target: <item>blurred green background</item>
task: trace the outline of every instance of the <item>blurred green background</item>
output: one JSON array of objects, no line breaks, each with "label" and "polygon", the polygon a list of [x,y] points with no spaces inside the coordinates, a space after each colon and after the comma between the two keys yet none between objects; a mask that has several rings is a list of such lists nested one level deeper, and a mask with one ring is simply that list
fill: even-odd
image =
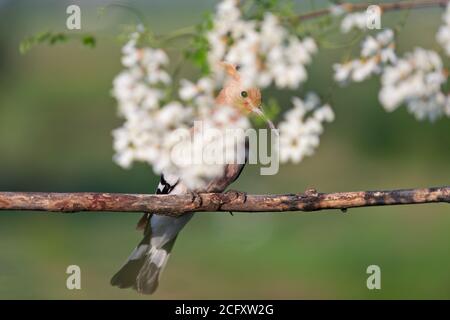
[{"label": "blurred green background", "polygon": [[[237,298],[313,299],[318,298],[450,298],[450,206],[442,204],[353,209],[344,214],[339,211],[305,214],[243,214],[199,213],[188,225],[179,237],[157,293],[150,297],[143,297],[130,290],[121,290],[110,286],[109,281],[142,236],[134,228],[141,214],[95,213],[63,214],[15,212],[0,212],[0,298],[50,299]],[[110,94],[112,79],[120,70],[120,43],[115,39],[121,24],[136,21],[132,11],[112,7],[100,18],[96,10],[111,3],[125,4],[141,12],[149,26],[159,34],[201,21],[203,11],[214,8],[215,1],[50,1],[0,0],[0,191],[44,191],[67,192],[85,191],[139,193],[153,192],[158,180],[147,165],[136,165],[130,170],[123,170],[112,162],[112,130],[121,124],[116,115],[116,105]],[[433,124],[416,120],[402,108],[390,114],[385,112],[377,101],[378,78],[341,89],[333,86],[331,65],[347,54],[349,49],[323,49],[315,59],[310,71],[310,79],[303,92],[312,89],[326,96],[331,93],[337,121],[328,125],[316,154],[299,165],[284,166],[276,176],[259,176],[258,166],[249,166],[232,188],[253,193],[300,192],[311,186],[323,192],[437,186],[450,184],[450,119],[443,119]],[[72,3],[80,4],[82,11],[82,28],[97,35],[99,45],[93,50],[75,43],[53,47],[39,46],[22,57],[18,50],[20,41],[27,36],[44,30],[65,31],[66,7]],[[403,53],[417,45],[437,49],[434,35],[440,23],[441,9],[428,9],[408,13],[402,12],[385,14],[382,23],[390,26],[407,21],[399,33],[398,50]],[[380,265],[382,272],[382,290],[369,291],[366,287],[366,267],[372,264]],[[65,269],[72,264],[80,265],[82,272],[82,290],[67,290]],[[303,11],[323,5],[327,1],[299,1],[298,10]],[[187,67],[185,76],[190,76],[191,68]],[[289,107],[289,98],[282,100]],[[267,91],[265,97],[275,94]]]}]

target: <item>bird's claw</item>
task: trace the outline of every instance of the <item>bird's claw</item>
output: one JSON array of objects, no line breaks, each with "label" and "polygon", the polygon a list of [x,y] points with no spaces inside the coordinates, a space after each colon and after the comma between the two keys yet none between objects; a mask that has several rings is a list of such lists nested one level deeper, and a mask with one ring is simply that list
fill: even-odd
[{"label": "bird's claw", "polygon": [[[240,199],[241,202],[245,202],[246,200],[247,193],[245,192],[238,191],[234,190],[229,190],[225,192],[225,194],[229,194],[234,196],[233,199]],[[234,216],[233,212],[229,211],[230,215],[233,216]]]},{"label": "bird's claw", "polygon": [[191,197],[191,201],[194,202],[199,201],[201,204],[202,200],[202,199],[199,193],[194,191],[190,191],[189,189],[188,193],[189,193]]}]

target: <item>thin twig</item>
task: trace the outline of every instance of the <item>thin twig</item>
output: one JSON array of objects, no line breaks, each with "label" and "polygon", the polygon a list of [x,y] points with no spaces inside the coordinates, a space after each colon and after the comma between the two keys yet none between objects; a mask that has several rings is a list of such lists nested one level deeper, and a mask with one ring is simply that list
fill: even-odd
[{"label": "thin twig", "polygon": [[408,189],[384,191],[371,191],[328,193],[319,193],[313,189],[309,189],[305,193],[297,194],[269,195],[248,195],[244,193],[233,191],[222,193],[213,193],[178,195],[117,194],[107,193],[43,193],[21,192],[0,192],[0,210],[67,212],[93,211],[98,212],[150,212],[163,215],[176,216],[191,212],[207,211],[214,212],[218,211],[233,212],[274,212],[297,211],[315,211],[333,209],[344,209],[359,207],[432,203],[442,202],[450,204],[450,186],[420,189]]},{"label": "thin twig", "polygon": [[[402,1],[390,3],[383,3],[377,4],[383,12],[412,9],[417,9],[435,7],[442,7],[446,5],[450,0],[420,0],[418,1]],[[325,8],[307,13],[297,16],[297,19],[302,21],[316,18],[327,15],[331,13],[329,8]],[[344,3],[340,5],[347,12],[353,12],[365,10],[374,3]]]}]

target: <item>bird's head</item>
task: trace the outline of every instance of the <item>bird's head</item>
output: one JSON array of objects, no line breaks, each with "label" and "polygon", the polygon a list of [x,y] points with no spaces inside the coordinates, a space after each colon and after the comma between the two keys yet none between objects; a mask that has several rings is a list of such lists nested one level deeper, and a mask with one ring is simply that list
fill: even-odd
[{"label": "bird's head", "polygon": [[272,129],[275,128],[273,124],[265,115],[262,109],[262,104],[261,91],[255,87],[248,87],[244,86],[239,73],[238,67],[232,64],[223,62],[222,64],[228,76],[228,79],[217,97],[216,102],[223,105],[228,105],[237,108],[243,115],[247,116],[253,113],[263,118]]}]

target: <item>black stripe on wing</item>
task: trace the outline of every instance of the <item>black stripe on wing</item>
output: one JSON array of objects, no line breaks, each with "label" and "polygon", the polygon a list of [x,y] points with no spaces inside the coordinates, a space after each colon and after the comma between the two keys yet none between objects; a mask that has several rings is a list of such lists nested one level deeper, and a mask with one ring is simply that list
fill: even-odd
[{"label": "black stripe on wing", "polygon": [[168,194],[175,188],[179,181],[178,179],[174,184],[171,184],[165,180],[163,173],[160,178],[160,181],[156,191],[156,194]]},{"label": "black stripe on wing", "polygon": [[[160,181],[156,190],[156,194],[168,194],[175,188],[179,181],[178,179],[174,184],[171,184],[165,179],[163,173],[160,178]],[[144,234],[146,235],[150,234],[151,229],[150,224],[151,226],[150,221],[152,214],[153,213],[144,213],[144,214],[138,222],[136,228],[138,230],[144,230]]]}]

